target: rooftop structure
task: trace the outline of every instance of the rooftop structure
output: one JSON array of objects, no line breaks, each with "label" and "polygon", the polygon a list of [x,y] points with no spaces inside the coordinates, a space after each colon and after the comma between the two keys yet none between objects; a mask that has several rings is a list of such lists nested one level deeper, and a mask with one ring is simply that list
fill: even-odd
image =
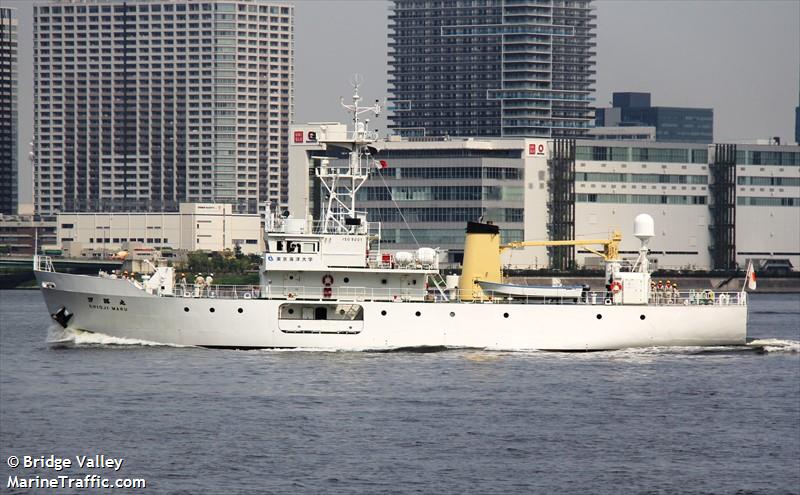
[{"label": "rooftop structure", "polygon": [[614,92],[613,97],[613,107],[607,108],[600,108],[596,109],[595,126],[600,127],[633,127],[649,126],[656,128],[656,141],[671,142],[704,143],[713,143],[713,108],[696,108],[651,106],[650,93],[632,92]]},{"label": "rooftop structure", "polygon": [[597,127],[590,129],[587,133],[586,138],[600,140],[640,141],[656,141],[656,128],[651,126],[606,126],[602,127]]}]

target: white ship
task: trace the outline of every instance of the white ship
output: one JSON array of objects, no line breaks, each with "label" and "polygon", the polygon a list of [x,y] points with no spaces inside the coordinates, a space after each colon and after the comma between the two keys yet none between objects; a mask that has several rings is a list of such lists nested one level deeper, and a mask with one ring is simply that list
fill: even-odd
[{"label": "white ship", "polygon": [[[375,164],[373,156],[377,137],[358,116],[366,112],[380,112],[380,106],[361,107],[357,85],[352,105],[344,105],[353,116],[354,131],[338,135],[317,137],[322,145],[349,150],[349,162],[340,168],[323,159],[314,172],[326,192],[321,218],[285,218],[274,213],[265,221],[266,251],[263,255],[259,286],[178,287],[172,267],[159,267],[143,284],[130,279],[55,273],[50,259],[41,255],[34,258],[35,275],[52,318],[66,328],[159,343],[222,348],[294,348],[336,350],[380,350],[433,347],[527,350],[581,351],[660,346],[708,346],[745,344],[747,315],[746,293],[678,292],[651,290],[647,242],[653,235],[653,219],[641,214],[635,220],[634,234],[643,242],[635,262],[619,259],[619,235],[606,240],[524,242],[501,245],[499,228],[489,223],[470,222],[467,227],[463,269],[460,277],[439,275],[437,250],[422,247],[415,252],[383,252],[380,241],[380,224],[368,222],[366,212],[356,210],[356,194]],[[525,286],[503,283],[499,252],[529,245],[585,245],[600,244],[604,250],[595,252],[605,260],[607,290],[592,293],[588,288]]]}]

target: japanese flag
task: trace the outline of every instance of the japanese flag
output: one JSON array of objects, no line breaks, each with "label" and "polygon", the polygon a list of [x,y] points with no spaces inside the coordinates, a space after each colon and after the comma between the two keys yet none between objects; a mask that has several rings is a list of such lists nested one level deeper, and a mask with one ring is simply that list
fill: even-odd
[{"label": "japanese flag", "polygon": [[757,285],[756,280],[756,276],[753,265],[751,260],[748,265],[746,276],[746,280],[748,289],[752,290],[756,290]]},{"label": "japanese flag", "polygon": [[387,161],[383,160],[380,160],[379,163],[381,169],[385,169],[388,168],[389,165]]}]

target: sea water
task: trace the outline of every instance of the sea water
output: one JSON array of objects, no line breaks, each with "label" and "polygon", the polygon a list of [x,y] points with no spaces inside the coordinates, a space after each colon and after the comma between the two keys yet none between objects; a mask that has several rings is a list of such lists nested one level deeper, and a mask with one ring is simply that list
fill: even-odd
[{"label": "sea water", "polygon": [[[597,353],[501,352],[453,350],[431,353],[373,353],[283,351],[231,351],[165,346],[55,329],[38,292],[0,290],[0,493],[31,493],[30,489],[7,487],[10,477],[145,478],[148,488],[137,493],[679,493],[800,493],[800,295],[750,295],[749,345],[737,347],[639,349]],[[9,456],[73,459],[71,467],[60,471],[9,466]],[[75,458],[84,456],[121,461],[120,470],[78,468]],[[70,493],[101,491],[67,488],[41,492]]]}]

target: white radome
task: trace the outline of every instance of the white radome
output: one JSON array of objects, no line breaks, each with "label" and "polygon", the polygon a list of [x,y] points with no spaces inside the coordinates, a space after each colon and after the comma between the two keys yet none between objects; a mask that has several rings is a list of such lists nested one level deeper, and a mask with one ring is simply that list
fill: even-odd
[{"label": "white radome", "polygon": [[645,242],[654,236],[654,219],[649,214],[643,213],[636,216],[634,220],[634,236],[638,238],[640,241]]}]

